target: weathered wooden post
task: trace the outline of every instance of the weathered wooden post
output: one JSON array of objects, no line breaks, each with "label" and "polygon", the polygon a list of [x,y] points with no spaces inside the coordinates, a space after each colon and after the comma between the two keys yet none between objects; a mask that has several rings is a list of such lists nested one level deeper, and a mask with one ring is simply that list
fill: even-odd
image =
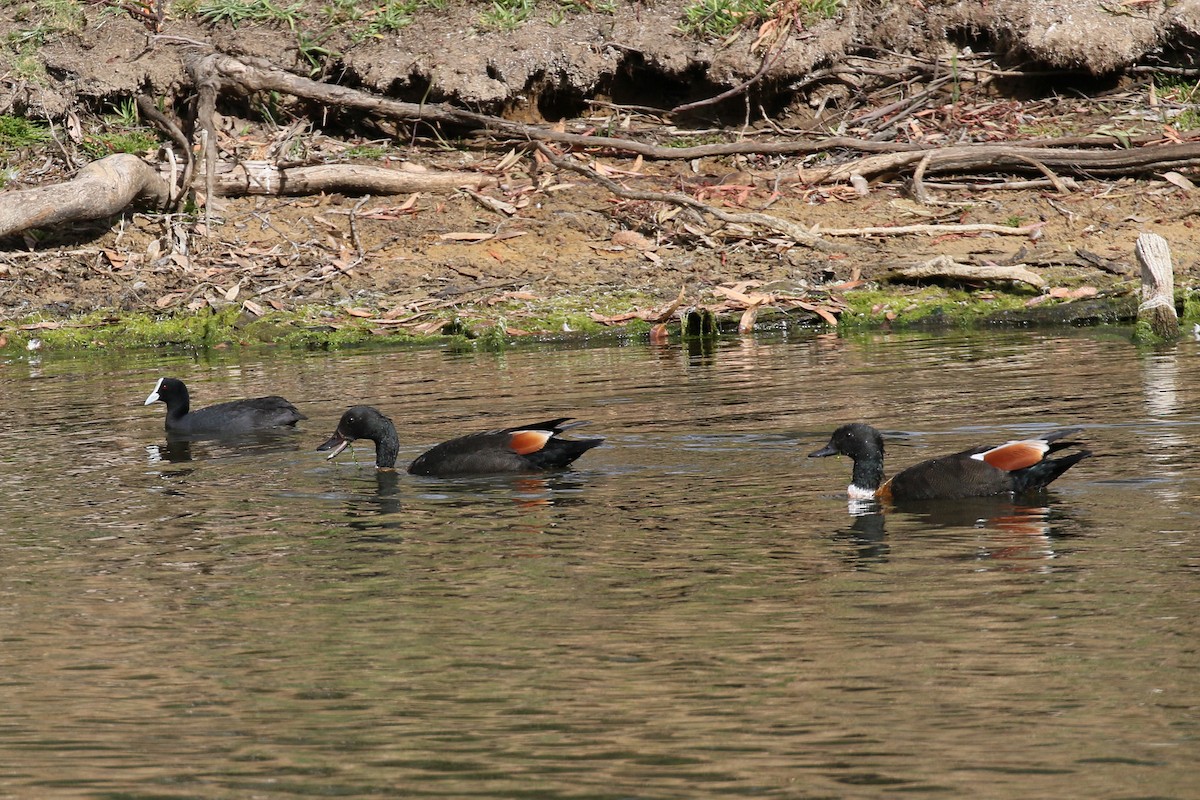
[{"label": "weathered wooden post", "polygon": [[1173,341],[1181,335],[1174,300],[1173,271],[1169,245],[1163,236],[1151,233],[1143,233],[1138,237],[1135,247],[1135,254],[1141,268],[1141,300],[1137,313],[1137,338]]}]

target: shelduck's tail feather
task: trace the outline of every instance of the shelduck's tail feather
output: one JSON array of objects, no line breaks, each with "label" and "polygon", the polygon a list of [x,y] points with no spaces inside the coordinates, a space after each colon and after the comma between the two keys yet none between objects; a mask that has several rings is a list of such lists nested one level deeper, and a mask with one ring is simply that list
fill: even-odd
[{"label": "shelduck's tail feather", "polygon": [[1080,461],[1092,455],[1092,450],[1082,450],[1059,458],[1047,459],[1017,474],[1015,490],[1019,493],[1039,490],[1047,486]]}]

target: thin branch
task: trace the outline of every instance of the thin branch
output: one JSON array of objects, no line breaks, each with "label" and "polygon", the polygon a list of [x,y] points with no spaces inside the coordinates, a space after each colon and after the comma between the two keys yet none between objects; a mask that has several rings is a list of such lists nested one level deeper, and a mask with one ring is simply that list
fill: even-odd
[{"label": "thin branch", "polygon": [[789,237],[796,241],[824,252],[837,251],[844,252],[845,248],[822,240],[804,227],[783,219],[760,213],[731,214],[713,207],[687,195],[628,189],[586,166],[558,156],[547,146],[539,142],[534,142],[534,146],[556,167],[578,173],[600,184],[615,195],[627,199],[667,203],[688,208],[713,217],[726,223],[752,225],[770,229]]}]

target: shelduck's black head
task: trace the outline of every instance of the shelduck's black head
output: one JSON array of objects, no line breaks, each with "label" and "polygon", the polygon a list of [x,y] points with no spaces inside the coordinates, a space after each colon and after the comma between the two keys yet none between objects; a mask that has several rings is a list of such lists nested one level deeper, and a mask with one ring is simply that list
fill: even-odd
[{"label": "shelduck's black head", "polygon": [[834,455],[846,455],[853,459],[882,458],[884,446],[882,435],[873,427],[864,423],[850,423],[842,426],[835,430],[826,446],[809,454],[809,457],[824,457]]},{"label": "shelduck's black head", "polygon": [[164,402],[170,411],[187,414],[189,406],[189,393],[184,383],[180,380],[168,377],[160,378],[154,389],[146,399],[144,405],[150,405],[156,402]]},{"label": "shelduck's black head", "polygon": [[352,407],[343,414],[334,433],[327,441],[317,448],[318,451],[333,450],[327,458],[332,459],[338,455],[356,439],[370,439],[376,443],[376,466],[381,469],[394,469],[398,449],[398,439],[393,421],[373,407],[360,405]]}]

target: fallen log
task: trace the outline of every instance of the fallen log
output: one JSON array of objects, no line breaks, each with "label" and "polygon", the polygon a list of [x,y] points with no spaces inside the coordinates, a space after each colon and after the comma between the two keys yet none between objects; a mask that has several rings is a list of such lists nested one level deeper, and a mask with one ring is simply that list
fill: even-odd
[{"label": "fallen log", "polygon": [[1045,287],[1045,279],[1021,265],[970,265],[957,262],[944,254],[922,264],[901,268],[889,274],[888,278],[899,278],[911,280],[943,279],[975,283],[982,282],[1009,281],[1026,283],[1039,288]]},{"label": "fallen log", "polygon": [[282,167],[263,161],[244,161],[236,164],[219,163],[213,182],[214,193],[221,196],[270,195],[290,195],[295,196],[334,192],[381,195],[420,192],[452,192],[462,187],[478,188],[498,183],[495,177],[469,172],[425,171],[402,168],[398,169],[369,165],[341,164]]},{"label": "fallen log", "polygon": [[0,237],[28,230],[85,220],[99,219],[120,214],[133,203],[139,202],[153,209],[160,209],[169,202],[170,185],[155,169],[140,158],[130,154],[115,154],[86,165],[68,182],[0,193]]},{"label": "fallen log", "polygon": [[1051,148],[990,144],[961,145],[930,151],[917,151],[874,155],[825,169],[805,169],[803,178],[812,183],[831,183],[846,182],[856,175],[868,178],[885,174],[913,172],[920,166],[925,175],[953,173],[958,174],[989,172],[1025,173],[1064,170],[1087,176],[1127,176],[1140,173],[1159,172],[1200,164],[1200,141],[1147,146],[1134,149],[1087,150],[1073,148]]}]

